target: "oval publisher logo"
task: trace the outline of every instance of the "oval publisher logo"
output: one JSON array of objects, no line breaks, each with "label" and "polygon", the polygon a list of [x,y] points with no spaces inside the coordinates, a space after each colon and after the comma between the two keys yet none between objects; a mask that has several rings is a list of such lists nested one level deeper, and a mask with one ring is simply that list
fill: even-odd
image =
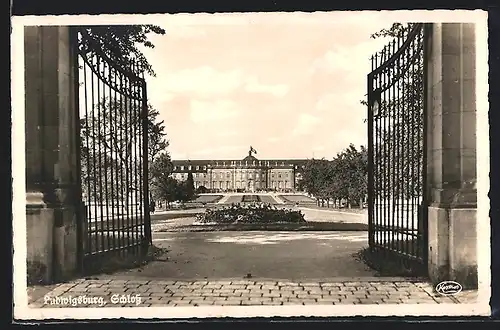
[{"label": "oval publisher logo", "polygon": [[462,285],[454,281],[443,281],[437,285],[435,289],[437,293],[444,295],[453,295],[458,293],[462,291]]}]

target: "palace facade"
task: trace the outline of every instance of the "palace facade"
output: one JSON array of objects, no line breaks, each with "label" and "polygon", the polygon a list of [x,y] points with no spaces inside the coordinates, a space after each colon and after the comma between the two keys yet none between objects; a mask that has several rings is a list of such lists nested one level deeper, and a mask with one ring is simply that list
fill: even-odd
[{"label": "palace facade", "polygon": [[176,179],[180,181],[186,180],[189,172],[193,174],[195,188],[204,187],[212,191],[246,191],[255,192],[268,190],[272,190],[284,192],[290,192],[297,191],[298,183],[301,178],[301,173],[308,159],[286,159],[260,160],[252,155],[253,148],[251,149],[248,156],[239,160],[172,160],[174,166],[172,176]]}]

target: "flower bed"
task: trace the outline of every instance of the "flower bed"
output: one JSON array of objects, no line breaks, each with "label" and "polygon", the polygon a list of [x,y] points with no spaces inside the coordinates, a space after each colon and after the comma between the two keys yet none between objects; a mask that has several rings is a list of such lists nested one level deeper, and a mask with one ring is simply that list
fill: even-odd
[{"label": "flower bed", "polygon": [[207,209],[205,213],[196,216],[198,224],[236,224],[240,223],[259,224],[290,223],[306,223],[304,216],[300,211],[285,209],[286,208],[280,209],[267,205],[260,204],[262,205],[255,205],[243,206],[235,205],[218,209]]},{"label": "flower bed", "polygon": [[244,195],[242,199],[242,202],[247,203],[255,203],[260,202],[260,199],[258,195]]}]

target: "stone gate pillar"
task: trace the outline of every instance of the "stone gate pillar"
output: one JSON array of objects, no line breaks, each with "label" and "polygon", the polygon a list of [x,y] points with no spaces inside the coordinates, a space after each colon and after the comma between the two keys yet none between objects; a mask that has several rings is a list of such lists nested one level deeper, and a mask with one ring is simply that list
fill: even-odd
[{"label": "stone gate pillar", "polygon": [[51,26],[26,26],[24,32],[25,56],[25,98],[26,156],[26,195],[28,270],[28,277],[37,282],[49,282],[62,280],[73,274],[77,267],[76,209],[79,204],[76,153],[77,140],[75,101],[75,65],[77,57],[73,54],[72,37],[69,27]]},{"label": "stone gate pillar", "polygon": [[435,23],[426,25],[427,41],[427,87],[428,131],[428,194],[429,198],[428,219],[429,242],[428,247],[428,269],[431,280],[435,283],[445,280],[454,280],[466,287],[473,288],[477,286],[477,250],[476,211],[477,207],[476,172],[476,118],[475,25],[460,23]]}]

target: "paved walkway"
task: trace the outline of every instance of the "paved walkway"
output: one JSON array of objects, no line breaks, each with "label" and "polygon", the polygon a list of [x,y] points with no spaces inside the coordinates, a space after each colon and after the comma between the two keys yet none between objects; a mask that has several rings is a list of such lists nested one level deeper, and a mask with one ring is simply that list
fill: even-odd
[{"label": "paved walkway", "polygon": [[33,288],[28,289],[29,306],[33,308],[86,307],[138,307],[161,306],[200,306],[215,305],[224,306],[247,305],[324,305],[374,304],[441,304],[472,303],[476,300],[474,292],[465,292],[453,297],[443,296],[433,293],[432,287],[428,283],[400,281],[373,281],[367,280],[357,281],[313,282],[293,282],[238,280],[214,281],[164,281],[100,279],[101,280],[76,280],[69,283],[61,284],[49,291],[37,296]]}]

